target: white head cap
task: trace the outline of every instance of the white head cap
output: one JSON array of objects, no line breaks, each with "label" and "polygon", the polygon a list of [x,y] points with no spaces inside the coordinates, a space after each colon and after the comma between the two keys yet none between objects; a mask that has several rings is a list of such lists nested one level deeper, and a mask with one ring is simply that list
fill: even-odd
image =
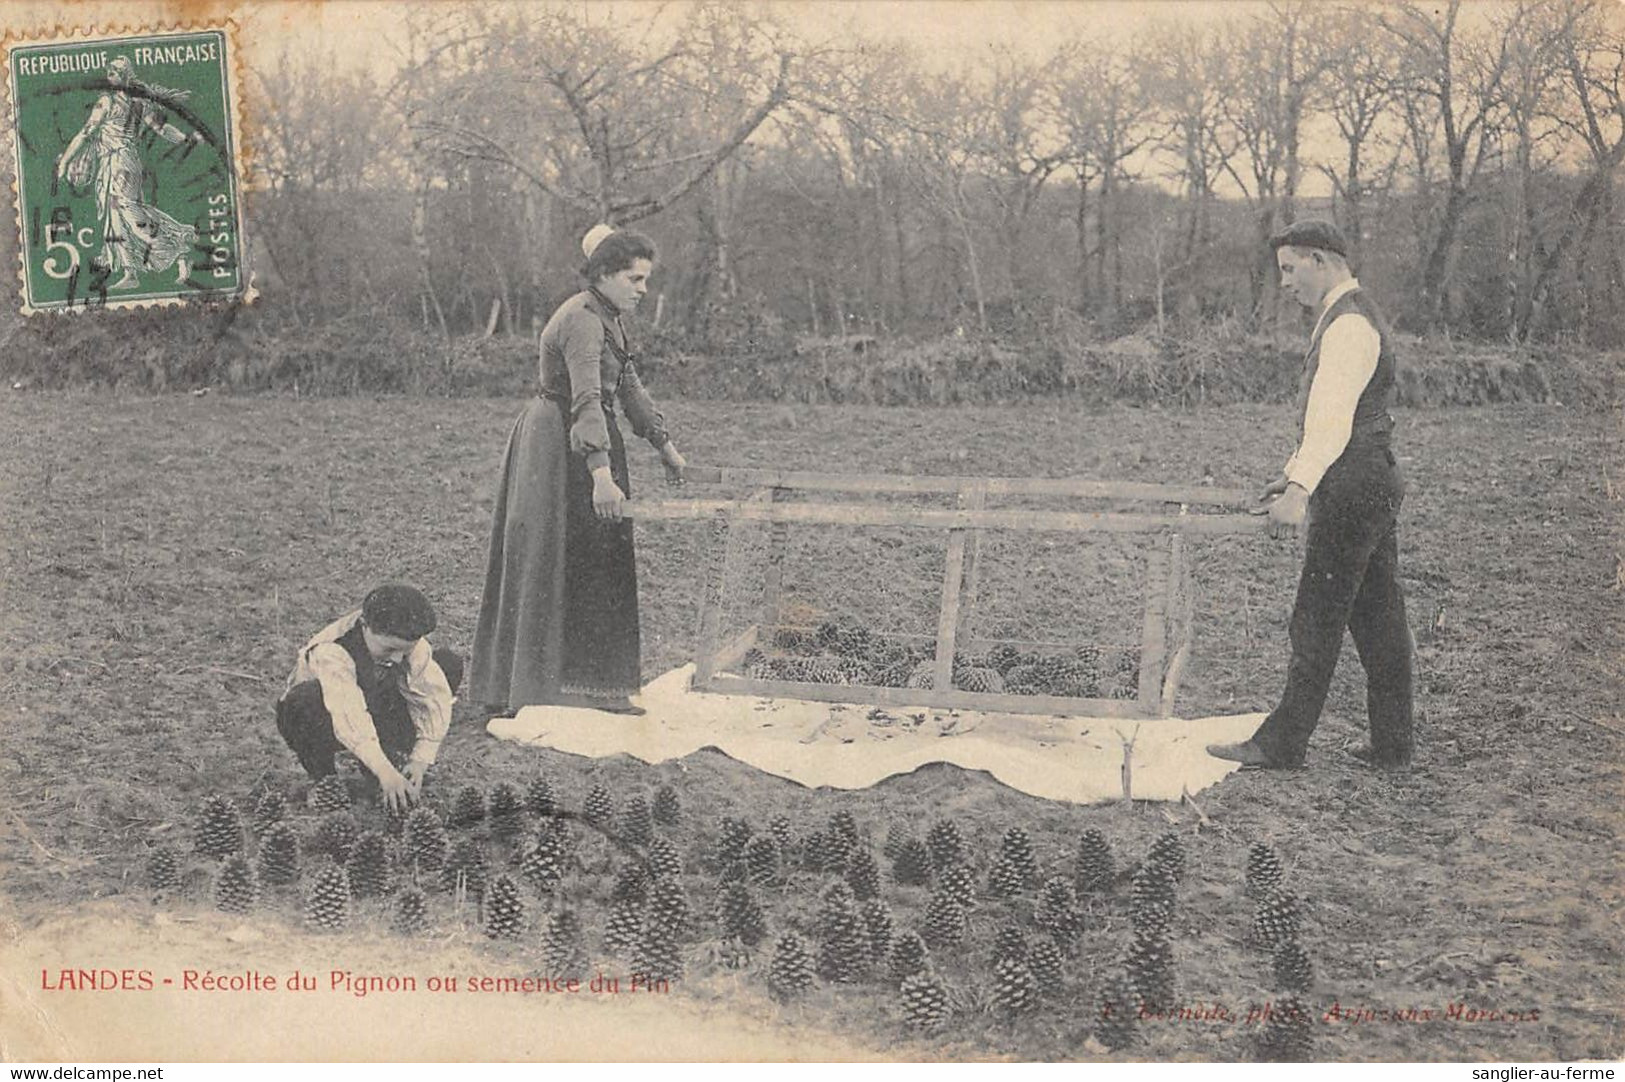
[{"label": "white head cap", "polygon": [[581,243],[582,252],[585,257],[590,259],[594,251],[602,241],[614,233],[614,228],[606,224],[599,224],[592,227],[584,236]]}]

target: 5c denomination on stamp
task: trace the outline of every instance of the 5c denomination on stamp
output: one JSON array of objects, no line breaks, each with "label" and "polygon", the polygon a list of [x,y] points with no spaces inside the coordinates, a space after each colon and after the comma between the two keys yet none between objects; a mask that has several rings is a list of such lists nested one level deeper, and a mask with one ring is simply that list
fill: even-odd
[{"label": "5c denomination on stamp", "polygon": [[242,255],[241,178],[232,26],[110,35],[43,35],[6,42],[5,60],[15,161],[23,312],[176,303],[190,299],[242,296],[249,285]]}]

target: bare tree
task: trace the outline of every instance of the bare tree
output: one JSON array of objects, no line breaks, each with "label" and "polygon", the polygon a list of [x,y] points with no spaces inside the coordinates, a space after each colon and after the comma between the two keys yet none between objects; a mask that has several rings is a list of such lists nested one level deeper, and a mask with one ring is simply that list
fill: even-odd
[{"label": "bare tree", "polygon": [[1340,163],[1321,163],[1319,169],[1333,185],[1344,226],[1357,257],[1363,246],[1367,200],[1388,188],[1398,162],[1398,153],[1389,153],[1373,167],[1369,155],[1381,146],[1383,123],[1392,117],[1395,105],[1395,81],[1399,66],[1397,41],[1382,31],[1371,8],[1355,7],[1330,13],[1323,27],[1327,60],[1322,77],[1325,109],[1340,134],[1343,152]]}]

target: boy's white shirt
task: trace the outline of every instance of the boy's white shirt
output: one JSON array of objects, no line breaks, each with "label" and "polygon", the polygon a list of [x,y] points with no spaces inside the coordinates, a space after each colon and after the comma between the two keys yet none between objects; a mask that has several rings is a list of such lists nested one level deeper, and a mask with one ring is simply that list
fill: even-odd
[{"label": "boy's white shirt", "polygon": [[[324,703],[332,718],[335,738],[377,775],[390,765],[379,743],[376,728],[359,685],[354,660],[336,641],[354,628],[363,613],[359,609],[342,616],[315,634],[299,653],[288,687],[313,679],[321,685]],[[427,766],[434,763],[450,723],[454,697],[445,676],[433,658],[432,647],[427,638],[419,638],[406,655],[401,690],[417,735],[410,758]]]}]

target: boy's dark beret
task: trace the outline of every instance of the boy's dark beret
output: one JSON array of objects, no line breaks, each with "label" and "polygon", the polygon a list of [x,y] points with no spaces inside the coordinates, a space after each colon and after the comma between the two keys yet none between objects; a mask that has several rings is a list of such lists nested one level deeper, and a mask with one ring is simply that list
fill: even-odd
[{"label": "boy's dark beret", "polygon": [[369,627],[380,633],[403,639],[414,640],[421,638],[434,630],[437,622],[434,610],[427,598],[415,588],[401,584],[385,584],[371,591],[363,602],[362,613]]}]

